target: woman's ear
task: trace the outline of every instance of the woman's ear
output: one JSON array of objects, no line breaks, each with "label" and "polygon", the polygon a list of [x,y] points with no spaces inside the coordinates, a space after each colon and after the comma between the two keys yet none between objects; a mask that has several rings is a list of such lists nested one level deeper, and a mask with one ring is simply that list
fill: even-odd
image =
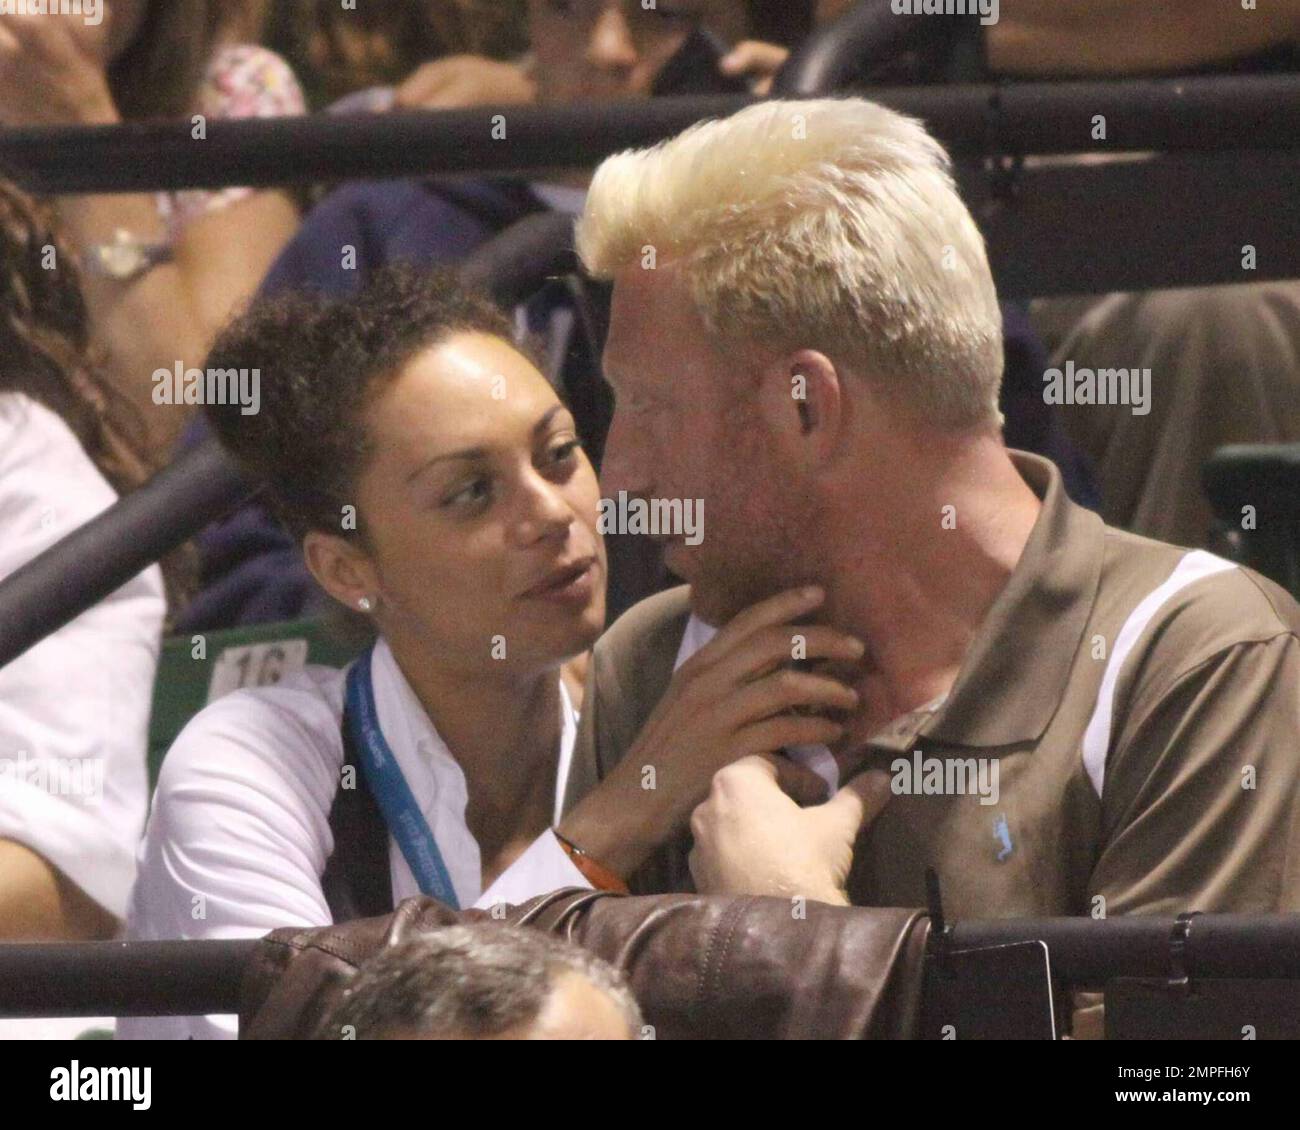
[{"label": "woman's ear", "polygon": [[840,443],[846,405],[841,375],[827,356],[814,350],[802,350],[782,358],[764,373],[760,398],[761,412],[786,457],[815,465],[832,458]]},{"label": "woman's ear", "polygon": [[[327,593],[351,610],[372,611],[377,598],[378,582],[374,566],[366,552],[354,543],[340,536],[319,531],[309,531],[303,541],[304,560],[311,574]],[[366,601],[370,602],[369,609],[363,606]]]}]

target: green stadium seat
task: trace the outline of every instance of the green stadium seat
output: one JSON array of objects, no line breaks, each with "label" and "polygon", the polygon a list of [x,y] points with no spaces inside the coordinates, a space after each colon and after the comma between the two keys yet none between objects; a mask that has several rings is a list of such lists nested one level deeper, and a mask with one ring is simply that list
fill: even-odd
[{"label": "green stadium seat", "polygon": [[169,638],[163,644],[155,684],[150,725],[148,757],[150,788],[154,788],[164,755],[182,729],[195,714],[215,698],[238,688],[271,685],[284,674],[311,664],[343,668],[358,654],[358,646],[341,641],[324,620],[305,620]]}]

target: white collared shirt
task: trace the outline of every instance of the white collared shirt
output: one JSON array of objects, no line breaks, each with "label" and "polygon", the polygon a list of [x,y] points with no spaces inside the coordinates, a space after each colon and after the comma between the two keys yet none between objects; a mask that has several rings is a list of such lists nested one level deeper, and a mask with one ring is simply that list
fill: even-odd
[{"label": "white collared shirt", "polygon": [[[270,687],[237,690],[209,705],[182,731],[164,761],[142,850],[139,877],[131,902],[127,936],[142,939],[226,939],[258,937],[278,927],[321,927],[333,921],[320,880],[334,846],[328,820],[345,758],[341,729],[347,672],[312,665]],[[467,793],[464,775],[401,673],[387,644],[381,640],[373,650],[372,679],[380,727],[437,844],[462,907],[515,903],[560,887],[590,887],[550,832],[545,833],[484,893],[479,848],[465,821]],[[118,1038],[231,1038],[237,1033],[234,1016],[123,1018],[118,1023]],[[558,820],[576,735],[576,715],[562,682],[562,732],[556,806]],[[391,835],[389,853],[393,901],[420,894],[416,879]]]}]

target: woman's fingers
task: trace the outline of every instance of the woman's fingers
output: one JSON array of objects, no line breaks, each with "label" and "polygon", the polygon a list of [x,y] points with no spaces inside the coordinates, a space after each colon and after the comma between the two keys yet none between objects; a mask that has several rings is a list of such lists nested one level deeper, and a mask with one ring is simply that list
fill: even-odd
[{"label": "woman's fingers", "polygon": [[[784,715],[760,720],[741,729],[726,764],[742,755],[757,754],[771,754],[789,747],[804,745],[830,745],[842,738],[846,726],[827,718],[818,716]],[[825,784],[823,780],[820,799],[825,799]]]},{"label": "woman's fingers", "polygon": [[788,623],[809,613],[825,600],[825,592],[818,586],[806,586],[796,589],[791,589],[760,601],[739,613],[687,662],[694,667],[705,667],[715,664],[753,633],[767,627]]},{"label": "woman's fingers", "polygon": [[820,673],[783,668],[738,689],[732,699],[738,712],[746,719],[755,719],[799,709],[806,713],[834,710],[849,712],[856,710],[860,703],[860,697],[856,691],[839,680]]},{"label": "woman's fingers", "polygon": [[865,645],[860,639],[833,627],[822,625],[786,625],[759,630],[750,635],[713,666],[717,675],[739,684],[762,677],[778,667],[804,661],[835,660],[851,663],[861,659],[865,653]]}]

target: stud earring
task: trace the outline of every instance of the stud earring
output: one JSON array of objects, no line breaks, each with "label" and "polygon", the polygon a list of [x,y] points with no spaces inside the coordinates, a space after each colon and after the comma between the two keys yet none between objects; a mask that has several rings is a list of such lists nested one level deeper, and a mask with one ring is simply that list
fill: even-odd
[{"label": "stud earring", "polygon": [[357,605],[360,611],[368,613],[372,611],[373,607],[373,603],[370,597],[364,596],[358,600]]}]

